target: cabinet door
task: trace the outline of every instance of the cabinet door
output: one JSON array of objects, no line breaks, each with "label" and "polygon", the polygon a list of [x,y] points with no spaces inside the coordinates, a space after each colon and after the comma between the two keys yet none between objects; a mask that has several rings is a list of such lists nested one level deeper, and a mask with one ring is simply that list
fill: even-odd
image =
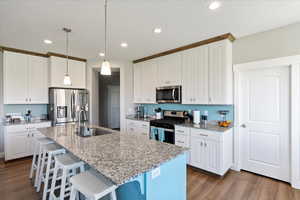
[{"label": "cabinet door", "polygon": [[48,59],[43,57],[33,56],[28,56],[28,95],[29,103],[34,104],[48,104]]},{"label": "cabinet door", "polygon": [[86,63],[84,62],[73,60],[69,60],[69,70],[71,81],[72,83],[71,88],[82,88],[82,89],[86,88]]},{"label": "cabinet door", "polygon": [[157,64],[155,60],[150,60],[152,61],[146,61],[142,67],[142,94],[143,98],[142,98],[145,103],[155,103],[156,101],[156,89],[157,83],[156,85],[157,77]]},{"label": "cabinet door", "polygon": [[220,165],[220,158],[221,160],[220,153],[220,143],[216,141],[210,140],[205,140],[204,143],[205,152],[206,156],[206,170],[211,172],[218,173],[219,173]]},{"label": "cabinet door", "polygon": [[4,72],[3,70],[4,78],[4,83],[3,81],[4,89],[4,104],[27,104],[28,102],[28,98],[27,94],[28,94],[27,88],[28,82],[27,74],[28,70],[28,62],[27,55],[18,53],[9,52],[5,51],[4,54]]},{"label": "cabinet door", "polygon": [[9,160],[18,158],[25,157],[30,155],[29,149],[30,141],[29,137],[28,132],[13,132],[15,133],[6,132],[5,141],[5,160]]},{"label": "cabinet door", "polygon": [[227,40],[222,41],[218,42],[209,45],[209,104],[233,104],[233,82],[232,59],[232,43]]},{"label": "cabinet door", "polygon": [[203,139],[201,139],[197,137],[191,137],[191,141],[190,160],[190,164],[193,166],[203,169],[205,169],[206,155],[204,149],[204,143]]},{"label": "cabinet door", "polygon": [[52,56],[50,58],[50,87],[66,87],[63,83],[65,72],[66,74],[66,59],[64,58]]},{"label": "cabinet door", "polygon": [[143,103],[143,96],[142,92],[143,84],[143,72],[142,74],[143,67],[143,63],[139,63],[134,65],[134,103]]},{"label": "cabinet door", "polygon": [[176,53],[158,58],[158,85],[161,86],[168,86],[181,85],[181,78],[182,80],[181,71],[181,53]]},{"label": "cabinet door", "polygon": [[183,65],[182,74],[182,98],[183,104],[208,104],[208,46],[204,46],[188,50],[183,52],[182,57],[182,67]]}]

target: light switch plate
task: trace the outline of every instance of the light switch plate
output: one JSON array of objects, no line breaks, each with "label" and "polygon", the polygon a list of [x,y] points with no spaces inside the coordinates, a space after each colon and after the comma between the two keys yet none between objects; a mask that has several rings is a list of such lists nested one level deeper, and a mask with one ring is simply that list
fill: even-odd
[{"label": "light switch plate", "polygon": [[151,174],[151,178],[154,179],[159,176],[160,176],[160,167],[157,168],[153,170],[152,170]]}]

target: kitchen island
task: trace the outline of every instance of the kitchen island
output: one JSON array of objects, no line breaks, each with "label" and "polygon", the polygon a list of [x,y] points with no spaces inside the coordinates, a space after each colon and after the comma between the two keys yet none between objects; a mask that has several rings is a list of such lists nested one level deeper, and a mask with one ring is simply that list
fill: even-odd
[{"label": "kitchen island", "polygon": [[[138,183],[139,189],[143,196],[143,200],[186,200],[186,157],[185,153],[186,149],[173,145],[159,142],[151,140],[143,135],[114,131],[107,129],[110,133],[96,136],[86,137],[82,137],[76,134],[76,125],[68,125],[64,126],[60,126],[38,129],[43,135],[53,140],[60,145],[83,161],[116,184],[121,187],[132,182]],[[118,199],[122,200],[126,187],[123,187],[122,192],[117,193]],[[101,127],[92,127],[95,128],[106,129]]]}]

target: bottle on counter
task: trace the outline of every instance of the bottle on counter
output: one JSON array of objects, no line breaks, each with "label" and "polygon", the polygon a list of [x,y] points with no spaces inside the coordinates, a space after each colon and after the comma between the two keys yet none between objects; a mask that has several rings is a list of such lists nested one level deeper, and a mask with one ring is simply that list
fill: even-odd
[{"label": "bottle on counter", "polygon": [[205,128],[207,126],[208,120],[208,111],[204,111],[203,114],[202,116],[201,114],[201,123]]}]

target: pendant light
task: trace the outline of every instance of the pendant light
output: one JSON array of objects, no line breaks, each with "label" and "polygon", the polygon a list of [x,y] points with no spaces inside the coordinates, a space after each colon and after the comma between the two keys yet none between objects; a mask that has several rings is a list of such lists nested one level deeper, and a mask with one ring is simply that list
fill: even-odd
[{"label": "pendant light", "polygon": [[69,34],[71,31],[71,29],[67,28],[63,28],[63,30],[66,34],[66,71],[63,82],[65,86],[66,85],[69,86],[73,83],[71,83],[71,79],[69,75]]},{"label": "pendant light", "polygon": [[107,0],[104,0],[105,17],[105,41],[104,60],[101,67],[101,75],[111,75],[111,67],[109,61],[107,61]]}]

